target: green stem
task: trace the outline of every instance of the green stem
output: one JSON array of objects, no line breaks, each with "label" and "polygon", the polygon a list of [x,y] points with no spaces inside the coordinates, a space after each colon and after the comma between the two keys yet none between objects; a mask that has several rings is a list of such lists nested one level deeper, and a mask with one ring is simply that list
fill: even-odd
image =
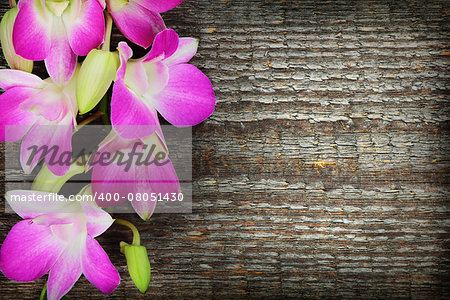
[{"label": "green stem", "polygon": [[47,282],[46,282],[41,292],[39,300],[43,300],[47,297],[44,296],[46,296],[47,288]]},{"label": "green stem", "polygon": [[98,111],[92,115],[84,120],[78,124],[77,128],[78,130],[87,125],[91,123],[97,119],[104,114],[102,113],[104,112]]},{"label": "green stem", "polygon": [[140,237],[139,233],[137,229],[133,224],[128,221],[121,219],[115,219],[115,223],[123,226],[127,227],[132,230],[133,234],[133,238],[132,245],[136,246],[140,246]]},{"label": "green stem", "polygon": [[111,125],[108,109],[109,105],[108,100],[109,90],[104,96],[100,102],[99,109],[99,111],[103,112],[102,118],[103,120],[104,125]]},{"label": "green stem", "polygon": [[16,1],[14,0],[9,0],[10,9],[11,8],[13,8],[17,6],[16,3]]},{"label": "green stem", "polygon": [[111,15],[107,12],[105,12],[106,26],[105,39],[103,44],[101,50],[108,51],[110,50],[110,43],[112,31],[112,27],[113,21]]}]

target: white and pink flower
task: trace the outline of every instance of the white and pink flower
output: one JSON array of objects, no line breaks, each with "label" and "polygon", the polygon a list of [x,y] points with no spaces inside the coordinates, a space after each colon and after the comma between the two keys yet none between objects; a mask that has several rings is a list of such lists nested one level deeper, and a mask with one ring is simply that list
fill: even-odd
[{"label": "white and pink flower", "polygon": [[18,5],[19,11],[13,28],[13,42],[16,53],[24,58],[35,61],[44,60],[48,71],[55,83],[63,84],[69,81],[75,70],[78,56],[84,56],[103,42],[105,33],[104,2],[99,0],[21,0]]},{"label": "white and pink flower", "polygon": [[[109,294],[117,287],[120,281],[119,274],[100,245],[95,239],[110,227],[114,220],[93,201],[53,201],[49,193],[34,191],[17,191],[8,192],[6,196],[8,203],[15,212],[24,219],[12,228],[2,245],[0,252],[0,268],[4,275],[13,280],[24,282],[34,281],[49,272],[48,281],[47,298],[50,300],[62,298],[72,287],[82,274],[103,293]],[[32,196],[41,201],[19,201],[18,198]]]},{"label": "white and pink flower", "polygon": [[[156,110],[168,121],[172,124],[179,127],[193,126],[203,121],[211,115],[214,110],[216,100],[212,84],[206,75],[194,66],[188,63],[195,54],[197,50],[198,41],[193,38],[179,38],[173,29],[168,29],[158,34],[155,39],[151,50],[146,56],[138,60],[130,60],[133,54],[131,48],[124,42],[119,43],[119,49],[121,65],[117,72],[117,79],[114,84],[111,105],[111,121],[114,128],[121,137],[129,139],[140,138],[152,134],[157,127],[158,121]],[[139,125],[134,127],[129,125]]]},{"label": "white and pink flower", "polygon": [[134,43],[146,48],[148,48],[157,34],[166,28],[164,22],[159,13],[165,12],[179,5],[184,0],[106,0],[107,7],[109,12],[113,18],[115,23],[125,37]]},{"label": "white and pink flower", "polygon": [[53,82],[50,78],[43,80],[36,75],[16,70],[0,70],[0,87],[6,91],[0,97],[0,109],[2,113],[0,117],[0,141],[16,142],[22,139],[20,160],[22,167],[26,173],[30,173],[40,160],[44,151],[37,153],[38,149],[48,149],[45,159],[50,170],[57,175],[64,175],[70,167],[70,157],[68,163],[57,163],[51,159],[64,157],[64,153],[71,153],[71,145],[72,131],[76,120],[77,108],[75,92],[76,75],[67,85],[61,86]]},{"label": "white and pink flower", "polygon": [[[99,207],[107,207],[119,205],[125,201],[130,200],[134,209],[143,220],[149,220],[155,209],[156,201],[151,201],[150,197],[144,201],[137,201],[136,195],[141,195],[160,194],[165,195],[178,194],[180,191],[179,181],[175,170],[171,161],[167,156],[167,151],[160,127],[158,126],[156,133],[144,138],[138,139],[123,139],[113,130],[100,145],[96,155],[92,161],[92,192],[98,196],[96,200]],[[119,201],[106,201],[102,195],[119,195]],[[157,153],[165,153],[163,158],[158,162]],[[134,199],[129,199],[131,194]]]}]

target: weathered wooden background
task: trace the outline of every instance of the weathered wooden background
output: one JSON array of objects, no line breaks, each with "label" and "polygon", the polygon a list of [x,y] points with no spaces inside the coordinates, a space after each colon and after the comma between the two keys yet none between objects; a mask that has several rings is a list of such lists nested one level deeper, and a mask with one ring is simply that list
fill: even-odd
[{"label": "weathered wooden background", "polygon": [[[182,35],[201,38],[199,52],[193,62],[210,77],[215,87],[218,102],[215,113],[210,119],[194,129],[194,205],[192,214],[155,215],[148,223],[141,222],[137,216],[124,216],[140,226],[144,243],[149,249],[153,271],[151,286],[146,296],[141,296],[130,280],[125,267],[125,260],[118,250],[118,242],[130,239],[129,231],[115,226],[99,239],[121,274],[122,282],[110,298],[350,298],[406,298],[425,299],[450,298],[449,120],[449,1],[320,1],[186,0],[181,6],[164,15],[167,24]],[[11,282],[1,275],[0,298],[37,298],[44,281],[24,284]],[[105,297],[82,277],[68,296],[72,299],[85,298],[95,299]],[[1,239],[18,219],[2,215]],[[7,1],[2,0],[2,13],[7,9]]]}]

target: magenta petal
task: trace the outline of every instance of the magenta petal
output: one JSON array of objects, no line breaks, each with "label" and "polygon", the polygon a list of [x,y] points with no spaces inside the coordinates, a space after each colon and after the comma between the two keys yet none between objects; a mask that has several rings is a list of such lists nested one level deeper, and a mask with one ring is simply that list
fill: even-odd
[{"label": "magenta petal", "polygon": [[2,112],[0,115],[0,141],[11,141],[11,142],[20,140],[35,122],[36,118],[34,114],[28,111],[20,109],[20,104],[36,93],[35,89],[20,87],[16,87],[8,90],[1,95],[0,96],[0,111]]},{"label": "magenta petal", "polygon": [[[64,175],[68,170],[70,166],[71,152],[72,124],[62,122],[57,125],[47,125],[51,123],[44,123],[40,122],[35,124],[26,135],[22,142],[21,149],[21,164],[25,172],[30,173],[40,160],[41,156],[45,153],[45,160],[49,168],[55,175],[60,176]],[[36,153],[40,148],[42,151]],[[67,119],[72,116],[68,115]]]},{"label": "magenta petal", "polygon": [[126,86],[133,91],[138,95],[144,95],[147,90],[149,86],[149,80],[147,76],[145,66],[139,61],[135,62],[128,62],[126,68],[126,73],[124,79]]},{"label": "magenta petal", "polygon": [[157,34],[155,38],[153,45],[150,51],[143,61],[144,62],[149,61],[153,59],[161,57],[163,59],[169,57],[177,50],[179,43],[179,38],[177,33],[172,29],[167,29]]},{"label": "magenta petal", "polygon": [[35,224],[30,220],[25,220],[16,224],[11,230],[2,245],[0,256],[0,267],[5,276],[13,280],[25,282],[36,280],[48,272],[58,258],[62,250],[62,246],[58,240],[53,236],[50,227]]},{"label": "magenta petal", "polygon": [[135,184],[140,186],[142,190],[135,189],[135,196],[138,192],[140,195],[145,194],[149,195],[148,200],[146,201],[131,201],[132,206],[138,215],[145,221],[149,219],[153,213],[155,209],[157,201],[152,201],[150,195],[156,192],[152,190],[152,184],[149,173],[149,168],[144,166],[140,166],[135,168],[135,173],[136,179],[143,181]]},{"label": "magenta petal", "polygon": [[98,47],[103,42],[105,31],[105,23],[103,9],[99,2],[94,0],[84,2],[81,8],[80,15],[77,16],[77,19],[69,23],[68,33],[70,45],[76,55],[83,56],[87,55],[91,50]]},{"label": "magenta petal", "polygon": [[[110,215],[99,207],[98,206],[95,201],[82,201],[81,204],[83,208],[84,212],[86,216],[86,224],[88,233],[91,237],[95,237],[100,235],[104,232],[111,226],[114,221]],[[89,194],[91,194],[90,189],[89,187]]]},{"label": "magenta petal", "polygon": [[117,77],[117,79],[124,79],[126,73],[127,65],[128,60],[132,57],[133,53],[132,49],[130,48],[126,42],[119,42],[118,46],[120,61],[120,66],[116,73]]},{"label": "magenta petal", "polygon": [[[53,132],[51,126],[42,125],[37,122],[30,130],[23,140],[21,145],[21,149],[20,156],[21,165],[24,171],[29,174],[31,172],[41,159],[41,154],[47,156],[52,156],[54,152],[56,158],[57,149],[53,150],[50,144]],[[45,150],[49,150],[47,154],[43,154]],[[36,151],[35,156],[32,155],[33,151]],[[38,151],[42,147],[43,151]]]},{"label": "magenta petal", "polygon": [[203,121],[211,115],[214,110],[216,100],[215,97],[213,87],[209,79],[198,69],[194,66],[189,64],[179,64],[169,68],[169,82],[163,91],[154,97],[155,99],[153,103],[154,107],[159,111],[164,118],[172,124],[179,127],[192,126],[197,124]]},{"label": "magenta petal", "polygon": [[52,39],[51,53],[45,60],[45,64],[48,72],[51,77],[55,83],[60,84],[64,84],[68,82],[71,78],[75,70],[77,62],[77,57],[71,48],[68,40],[66,35],[60,37],[56,37]]},{"label": "magenta petal", "polygon": [[160,13],[170,10],[179,5],[179,4],[183,2],[183,0],[135,0],[135,1],[149,10]]},{"label": "magenta petal", "polygon": [[[118,205],[125,201],[128,197],[128,193],[134,192],[135,181],[134,166],[131,166],[130,170],[125,171],[125,166],[120,166],[116,163],[103,164],[97,163],[92,167],[92,192],[97,195],[96,200],[97,204],[101,207],[109,207]],[[114,141],[103,148],[99,155],[104,152],[112,153],[110,154],[114,156],[117,150],[114,146]],[[121,196],[117,201],[106,201],[106,195],[107,194],[114,195],[116,194]],[[104,195],[105,197],[99,197],[99,195]]]},{"label": "magenta petal", "polygon": [[54,86],[50,86],[41,90],[30,97],[20,105],[20,109],[32,111],[36,115],[41,116],[50,121],[56,121],[61,119],[69,113],[70,108],[66,96],[62,93],[55,92],[52,88]]},{"label": "magenta petal", "polygon": [[19,11],[13,29],[13,44],[17,54],[29,60],[42,60],[46,58],[50,52],[51,45],[49,19],[45,16],[41,1],[37,0],[21,0],[18,5]]},{"label": "magenta petal", "polygon": [[[145,180],[147,185],[149,190],[138,191],[142,193],[152,194],[151,193],[166,195],[170,198],[173,193],[179,193],[180,189],[177,175],[170,159],[166,159],[164,162],[160,162],[161,165],[152,164],[149,166],[137,166],[135,172],[136,179]],[[131,204],[140,217],[144,220],[148,220],[153,213],[157,202],[148,200],[150,201],[132,201]]]},{"label": "magenta petal", "polygon": [[157,119],[156,112],[152,109],[145,105],[143,101],[136,96],[133,92],[128,89],[123,80],[119,80],[114,83],[113,92],[111,103],[111,121],[114,129],[121,137],[129,139],[138,138],[150,135],[155,131],[156,127],[159,123]]},{"label": "magenta petal", "polygon": [[0,88],[6,90],[18,86],[37,88],[41,88],[46,84],[43,80],[37,76],[33,74],[17,70],[3,69],[0,72]]},{"label": "magenta petal", "polygon": [[50,300],[59,299],[69,291],[82,274],[81,266],[80,247],[82,242],[83,242],[81,237],[75,237],[76,240],[69,244],[53,266],[49,272],[48,281],[47,298]]},{"label": "magenta petal", "polygon": [[51,163],[51,159],[48,155],[46,158],[46,162],[49,169],[53,173],[58,176],[62,176],[66,174],[70,167],[70,163],[61,160],[67,157],[71,154],[72,146],[71,142],[72,140],[72,135],[73,125],[63,124],[58,124],[53,134],[50,147],[57,146],[59,150],[57,156],[59,159],[57,163],[52,165]]},{"label": "magenta petal", "polygon": [[163,20],[159,14],[151,11],[132,1],[130,1],[119,10],[110,12],[114,20],[116,25],[126,38],[136,44],[146,48],[150,46],[157,33],[165,29],[165,25]]},{"label": "magenta petal", "polygon": [[185,63],[189,62],[196,53],[197,51],[198,44],[198,40],[193,38],[180,38],[179,41],[178,47],[175,53],[163,61],[168,66]]},{"label": "magenta petal", "polygon": [[96,240],[89,236],[87,236],[86,243],[82,253],[82,270],[85,277],[103,293],[105,294],[109,294],[120,284],[120,276],[118,272],[112,264],[108,256]]}]

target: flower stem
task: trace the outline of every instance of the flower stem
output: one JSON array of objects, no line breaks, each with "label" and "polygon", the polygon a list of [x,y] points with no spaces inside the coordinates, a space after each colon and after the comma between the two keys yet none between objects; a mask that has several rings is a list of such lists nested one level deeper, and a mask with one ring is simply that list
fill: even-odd
[{"label": "flower stem", "polygon": [[132,230],[133,234],[133,238],[132,245],[136,246],[140,246],[140,237],[139,233],[137,229],[133,224],[128,221],[121,219],[115,219],[115,223],[123,226],[127,227]]},{"label": "flower stem", "polygon": [[17,6],[16,3],[16,1],[14,0],[9,0],[10,9],[11,8],[13,8]]},{"label": "flower stem", "polygon": [[47,287],[47,282],[46,282],[42,290],[40,295],[39,300],[43,300],[46,299],[45,295],[46,297]]},{"label": "flower stem", "polygon": [[105,12],[106,26],[105,37],[104,42],[102,46],[101,50],[108,51],[110,50],[110,43],[112,31],[112,27],[113,21],[111,15],[107,12]]},{"label": "flower stem", "polygon": [[87,125],[91,123],[103,115],[103,112],[99,111],[98,111],[92,115],[84,120],[78,124],[77,128],[78,130]]},{"label": "flower stem", "polygon": [[102,117],[104,125],[111,125],[108,108],[109,108],[108,97],[109,93],[110,94],[109,90],[104,96],[100,102],[99,105],[99,112],[100,110],[103,114]]}]

